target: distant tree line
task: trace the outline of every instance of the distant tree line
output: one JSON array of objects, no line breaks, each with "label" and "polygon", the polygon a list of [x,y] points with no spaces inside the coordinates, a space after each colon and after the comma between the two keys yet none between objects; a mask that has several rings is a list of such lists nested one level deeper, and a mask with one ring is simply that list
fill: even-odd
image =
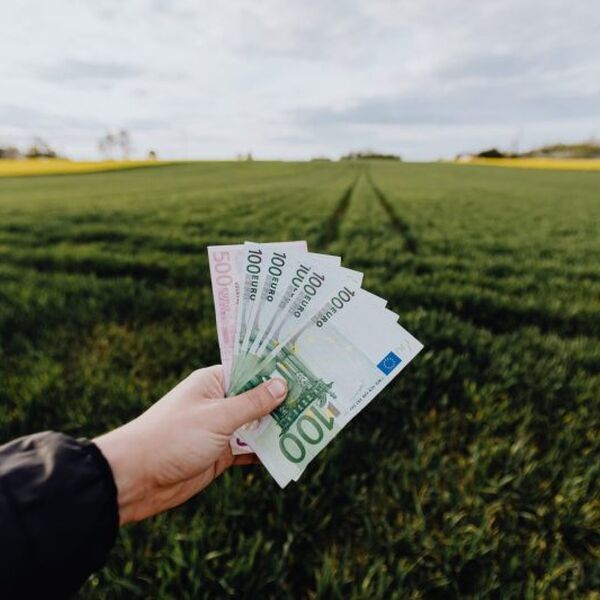
[{"label": "distant tree line", "polygon": [[10,145],[8,146],[0,146],[0,159],[13,159],[27,158],[34,159],[43,158],[50,159],[59,157],[58,153],[46,143],[43,139],[36,137],[30,147],[23,151],[21,151],[18,147]]},{"label": "distant tree line", "polygon": [[[125,160],[129,159],[132,149],[132,143],[130,133],[125,129],[121,129],[114,132],[109,131],[97,141],[97,147],[100,153],[107,159],[121,158]],[[14,145],[0,146],[0,159],[19,159],[23,158],[36,159],[43,159],[62,158],[49,144],[39,137],[35,137],[31,145],[27,149],[23,150]],[[152,160],[157,158],[155,150],[150,150],[147,157]]]},{"label": "distant tree line", "polygon": [[507,152],[501,151],[496,148],[491,148],[478,153],[475,156],[482,158],[579,158],[588,159],[600,158],[600,144],[593,139],[592,141],[573,144],[567,144],[561,143],[543,146],[523,153]]},{"label": "distant tree line", "polygon": [[574,144],[556,144],[544,146],[522,154],[520,156],[529,157],[527,156],[538,157],[573,158],[600,158],[600,143],[593,141]]},{"label": "distant tree line", "polygon": [[395,160],[400,161],[402,160],[399,155],[391,154],[380,153],[372,151],[360,151],[356,152],[351,152],[341,157],[341,160],[371,160],[375,159],[382,160]]}]

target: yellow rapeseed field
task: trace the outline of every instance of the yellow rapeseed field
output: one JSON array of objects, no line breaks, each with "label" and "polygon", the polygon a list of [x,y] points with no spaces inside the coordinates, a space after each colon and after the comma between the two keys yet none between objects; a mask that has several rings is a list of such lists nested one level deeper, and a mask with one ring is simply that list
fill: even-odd
[{"label": "yellow rapeseed field", "polygon": [[64,159],[17,159],[15,160],[0,160],[0,177],[65,174],[87,173],[134,168],[138,167],[171,164],[166,161],[147,160],[81,161],[72,161]]},{"label": "yellow rapeseed field", "polygon": [[[73,161],[62,159],[19,159],[15,160],[0,160],[0,177],[50,175],[88,173],[172,164],[172,161],[141,160]],[[580,170],[584,171],[600,170],[600,159],[581,159],[505,158],[500,159],[476,158],[467,160],[454,161],[455,164],[468,165],[476,165],[536,169]]]},{"label": "yellow rapeseed field", "polygon": [[581,170],[600,170],[600,159],[563,159],[541,158],[473,158],[468,160],[456,161],[457,164],[507,167],[533,169]]}]

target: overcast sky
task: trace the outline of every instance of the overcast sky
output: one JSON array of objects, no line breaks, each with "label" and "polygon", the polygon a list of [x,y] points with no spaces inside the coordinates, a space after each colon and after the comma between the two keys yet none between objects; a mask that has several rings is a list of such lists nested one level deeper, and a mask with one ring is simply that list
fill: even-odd
[{"label": "overcast sky", "polygon": [[200,0],[52,0],[17,0],[3,3],[0,14],[0,143],[26,144],[37,134],[73,158],[97,157],[96,140],[107,131],[126,127],[132,134],[136,155],[155,149],[161,157],[227,158],[249,150],[258,158],[308,158],[319,155],[337,156],[350,150],[370,149],[398,153],[407,159],[434,159],[491,146],[525,149],[543,143],[600,137],[600,1],[514,0],[489,1],[455,0],[294,0],[205,2]]}]

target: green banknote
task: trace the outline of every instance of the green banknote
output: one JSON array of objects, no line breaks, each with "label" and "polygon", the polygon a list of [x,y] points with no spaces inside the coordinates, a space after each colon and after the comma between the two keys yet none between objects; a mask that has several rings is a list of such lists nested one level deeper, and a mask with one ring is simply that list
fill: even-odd
[{"label": "green banknote", "polygon": [[330,292],[318,311],[314,314],[282,344],[274,348],[261,363],[259,371],[245,382],[239,389],[250,388],[274,376],[287,379],[289,392],[285,402],[272,414],[237,431],[236,435],[249,445],[282,488],[300,476],[308,464],[341,430],[362,409],[407,365],[422,348],[422,344],[393,320],[392,314],[382,307],[381,299],[360,289],[359,284],[349,281],[341,283],[336,290]]}]

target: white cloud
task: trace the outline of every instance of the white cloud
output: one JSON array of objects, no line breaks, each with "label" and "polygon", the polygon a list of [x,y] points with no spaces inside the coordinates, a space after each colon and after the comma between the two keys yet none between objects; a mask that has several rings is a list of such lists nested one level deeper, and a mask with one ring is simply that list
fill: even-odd
[{"label": "white cloud", "polygon": [[96,139],[108,129],[129,127],[139,154],[153,147],[163,156],[229,157],[251,149],[259,157],[307,157],[369,147],[399,153],[408,158],[432,158],[491,145],[508,145],[518,136],[522,147],[561,139],[574,140],[600,133],[600,4],[572,3],[568,8],[559,0],[538,0],[471,3],[464,0],[338,0],[333,2],[264,0],[259,3],[239,0],[223,3],[192,0],[98,0],[94,2],[22,0],[3,6],[0,36],[9,53],[0,63],[0,141],[23,143],[38,134],[64,151],[76,156],[94,156]]}]

